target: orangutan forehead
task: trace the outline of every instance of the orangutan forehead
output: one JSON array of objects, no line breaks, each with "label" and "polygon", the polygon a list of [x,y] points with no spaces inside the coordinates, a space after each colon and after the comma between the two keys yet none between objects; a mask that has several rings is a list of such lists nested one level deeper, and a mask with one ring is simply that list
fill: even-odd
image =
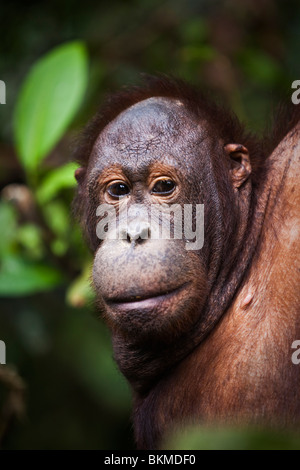
[{"label": "orangutan forehead", "polygon": [[119,114],[116,118],[107,125],[98,138],[96,144],[96,148],[100,145],[110,145],[114,147],[123,147],[135,145],[148,148],[166,143],[170,143],[176,140],[193,140],[193,133],[196,139],[201,138],[201,135],[205,129],[189,112],[182,101],[176,99],[159,97],[152,97],[139,102],[133,105]]}]

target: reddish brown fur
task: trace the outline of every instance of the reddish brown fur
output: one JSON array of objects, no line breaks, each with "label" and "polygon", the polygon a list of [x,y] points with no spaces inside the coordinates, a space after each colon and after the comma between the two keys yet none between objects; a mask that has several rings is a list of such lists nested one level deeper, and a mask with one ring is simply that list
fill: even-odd
[{"label": "reddish brown fur", "polygon": [[299,183],[300,173],[300,124],[285,138],[271,156],[268,163],[269,169],[260,202],[264,209],[264,227],[248,275],[231,305],[209,336],[170,374],[164,378],[145,400],[137,399],[137,432],[142,438],[142,445],[147,446],[153,431],[148,429],[146,422],[155,423],[156,432],[160,435],[178,425],[189,422],[219,424],[250,424],[290,428],[300,425],[300,367],[291,362],[293,340],[300,338],[300,318],[299,314],[300,296],[300,249],[299,245],[300,231],[299,207],[300,203]]}]

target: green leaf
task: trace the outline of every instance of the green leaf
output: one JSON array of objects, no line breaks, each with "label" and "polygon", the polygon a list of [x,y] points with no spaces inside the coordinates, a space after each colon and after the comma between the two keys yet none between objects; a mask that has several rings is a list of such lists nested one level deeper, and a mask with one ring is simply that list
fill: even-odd
[{"label": "green leaf", "polygon": [[51,150],[61,137],[72,120],[81,103],[87,84],[87,54],[84,46],[79,40],[61,46],[53,50],[37,62],[32,68],[22,88],[17,102],[14,119],[14,128],[16,144],[21,163],[29,173],[35,170],[39,163]]},{"label": "green leaf", "polygon": [[51,289],[57,285],[62,281],[62,276],[60,272],[49,266],[39,263],[32,263],[16,256],[10,256],[3,259],[2,258],[0,270],[0,295],[5,296],[17,296],[30,294]]},{"label": "green leaf", "polygon": [[48,202],[52,199],[58,194],[60,190],[67,188],[72,188],[76,185],[76,181],[74,175],[75,170],[78,166],[78,164],[72,162],[53,170],[49,172],[37,190],[36,195],[40,204],[44,204]]}]

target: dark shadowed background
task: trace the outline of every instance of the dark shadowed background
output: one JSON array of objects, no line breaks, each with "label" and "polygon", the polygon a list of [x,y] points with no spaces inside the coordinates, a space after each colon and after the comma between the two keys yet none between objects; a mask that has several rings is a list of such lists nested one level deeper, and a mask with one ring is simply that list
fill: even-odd
[{"label": "dark shadowed background", "polygon": [[[130,416],[130,389],[113,362],[109,334],[93,307],[93,296],[88,286],[90,256],[70,215],[70,208],[75,182],[69,175],[65,184],[62,167],[72,159],[72,151],[77,133],[97,109],[106,94],[126,85],[141,83],[141,73],[167,73],[186,79],[229,105],[251,129],[261,133],[279,100],[290,99],[292,82],[300,78],[300,1],[240,0],[134,0],[105,2],[86,0],[82,2],[54,0],[46,2],[7,1],[1,5],[0,78],[6,85],[6,104],[0,104],[0,339],[6,343],[6,365],[0,366],[0,446],[6,449],[134,449]],[[62,136],[33,173],[29,171],[18,152],[14,127],[16,107],[22,86],[33,64],[54,48],[73,40],[82,40],[88,55],[88,71],[86,87],[80,106]],[[263,447],[267,445],[276,448],[292,446],[293,439],[260,435],[249,433],[216,433],[210,431],[204,435],[192,436],[191,446],[207,448]],[[189,448],[189,441],[181,442],[177,435],[177,447]]]}]

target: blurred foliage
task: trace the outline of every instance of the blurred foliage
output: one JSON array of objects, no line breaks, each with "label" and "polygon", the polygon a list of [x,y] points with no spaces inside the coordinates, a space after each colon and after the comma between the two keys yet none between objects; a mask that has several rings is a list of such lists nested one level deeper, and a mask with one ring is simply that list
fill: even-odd
[{"label": "blurred foliage", "polygon": [[[251,129],[261,132],[279,100],[289,98],[292,80],[299,79],[300,4],[296,1],[248,0],[242,2],[235,0],[136,0],[104,2],[64,0],[20,2],[14,0],[1,5],[0,79],[6,82],[6,105],[0,105],[0,228],[0,339],[6,342],[8,365],[8,383],[16,383],[20,401],[23,381],[26,387],[26,414],[19,413],[20,403],[10,409],[9,422],[0,433],[1,445],[5,448],[70,448],[129,449],[133,447],[129,388],[113,362],[109,332],[93,313],[93,294],[89,284],[91,259],[71,212],[71,205],[75,184],[72,152],[78,131],[98,108],[105,94],[124,85],[140,83],[141,72],[172,74],[188,80],[228,104]],[[289,448],[295,446],[294,436],[227,431],[201,430],[168,443],[173,448],[270,448]],[[0,376],[0,408],[14,392],[5,389]]]},{"label": "blurred foliage", "polygon": [[165,440],[163,448],[169,450],[300,450],[300,434],[290,431],[276,431],[267,429],[224,427],[189,427],[183,431],[175,432]]}]

